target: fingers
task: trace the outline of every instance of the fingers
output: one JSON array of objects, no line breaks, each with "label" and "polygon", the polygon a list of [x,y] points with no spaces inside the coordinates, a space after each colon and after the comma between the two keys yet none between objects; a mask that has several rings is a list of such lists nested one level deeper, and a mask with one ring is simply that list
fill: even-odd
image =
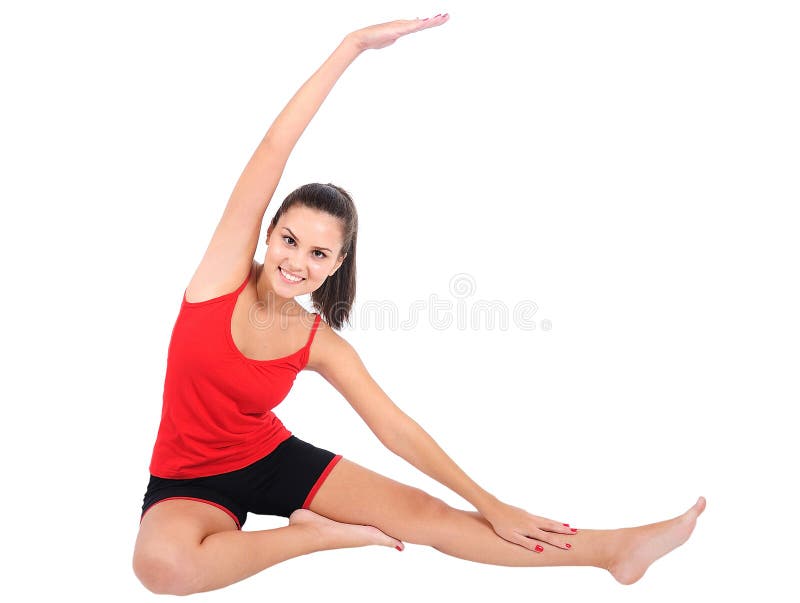
[{"label": "fingers", "polygon": [[439,14],[431,18],[417,19],[411,23],[416,23],[417,27],[416,29],[417,31],[428,28],[438,26],[443,24],[449,20],[449,12],[444,14]]},{"label": "fingers", "polygon": [[568,542],[564,542],[563,539],[559,539],[550,535],[546,532],[538,531],[538,533],[528,536],[519,534],[511,541],[538,554],[547,551],[543,545],[548,545],[565,550],[570,550],[573,546]]},{"label": "fingers", "polygon": [[577,529],[573,528],[568,524],[556,522],[557,521],[547,520],[546,524],[538,527],[541,529],[550,532],[561,534],[571,535],[577,532]]},{"label": "fingers", "polygon": [[531,531],[523,536],[538,541],[566,550],[572,549],[572,545],[569,541],[568,537],[573,535],[578,531],[567,524],[561,523],[551,520],[540,518],[535,525],[530,525]]},{"label": "fingers", "polygon": [[546,548],[542,545],[549,545],[567,551],[571,549],[572,545],[566,538],[538,529],[534,529],[530,534],[513,533],[510,538],[505,538],[508,540],[525,548],[537,553],[545,552]]},{"label": "fingers", "polygon": [[544,551],[544,547],[534,539],[525,536],[520,534],[515,534],[510,541],[532,551],[536,553],[540,553]]},{"label": "fingers", "polygon": [[449,20],[449,13],[436,15],[435,17],[422,19],[418,18],[413,20],[399,20],[383,24],[380,26],[390,25],[394,26],[397,35],[402,36],[429,28],[438,26],[443,24]]},{"label": "fingers", "polygon": [[529,535],[530,538],[546,543],[561,549],[568,550],[572,548],[572,544],[564,536],[540,529],[537,529],[535,532]]}]

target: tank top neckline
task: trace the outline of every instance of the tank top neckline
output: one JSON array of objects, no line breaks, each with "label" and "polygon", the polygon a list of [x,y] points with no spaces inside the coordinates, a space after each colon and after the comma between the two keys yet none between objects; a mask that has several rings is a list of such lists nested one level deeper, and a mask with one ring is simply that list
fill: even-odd
[{"label": "tank top neckline", "polygon": [[242,283],[236,290],[211,299],[198,302],[189,302],[186,298],[186,289],[184,290],[183,303],[189,306],[200,306],[206,304],[222,301],[229,298],[233,298],[233,303],[230,304],[230,313],[226,314],[227,320],[225,331],[226,339],[233,352],[244,361],[255,364],[269,364],[290,359],[300,354],[310,347],[316,330],[321,317],[320,313],[315,313],[315,319],[310,331],[308,339],[305,345],[291,354],[272,359],[255,359],[244,355],[234,342],[231,331],[231,325],[236,302],[239,296],[246,286],[250,279],[250,272]]}]

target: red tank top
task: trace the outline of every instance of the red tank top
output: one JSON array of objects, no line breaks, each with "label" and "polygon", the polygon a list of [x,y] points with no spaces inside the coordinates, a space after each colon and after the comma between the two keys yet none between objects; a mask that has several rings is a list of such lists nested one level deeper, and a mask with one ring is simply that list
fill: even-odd
[{"label": "red tank top", "polygon": [[160,423],[149,469],[151,474],[158,477],[180,479],[214,475],[242,468],[265,456],[292,435],[272,411],[288,394],[298,372],[306,366],[312,341],[320,320],[320,314],[316,315],[308,340],[304,347],[285,357],[268,360],[256,360],[244,356],[235,345],[230,330],[232,315],[237,299],[249,280],[249,275],[234,292],[201,302],[187,302],[185,292],[169,345]]}]

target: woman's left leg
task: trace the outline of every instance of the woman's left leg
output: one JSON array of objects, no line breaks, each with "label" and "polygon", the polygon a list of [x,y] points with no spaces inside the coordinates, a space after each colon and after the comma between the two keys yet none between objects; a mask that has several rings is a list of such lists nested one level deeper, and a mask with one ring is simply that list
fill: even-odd
[{"label": "woman's left leg", "polygon": [[619,582],[629,584],[639,579],[651,563],[687,540],[705,504],[703,499],[682,515],[667,521],[638,527],[614,530],[579,530],[574,535],[559,536],[572,545],[568,551],[542,542],[543,552],[535,552],[501,538],[479,513],[456,509],[418,488],[408,486],[383,476],[342,457],[332,470],[308,506],[309,510],[342,523],[370,525],[399,540],[431,546],[449,555],[477,562],[508,566],[593,566],[609,570]]}]

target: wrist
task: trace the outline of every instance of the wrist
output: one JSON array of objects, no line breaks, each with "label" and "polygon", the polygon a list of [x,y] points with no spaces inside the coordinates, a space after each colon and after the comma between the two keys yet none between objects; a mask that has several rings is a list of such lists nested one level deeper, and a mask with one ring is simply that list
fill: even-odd
[{"label": "wrist", "polygon": [[487,492],[486,492],[478,504],[475,505],[478,512],[486,518],[496,509],[504,504],[494,496]]},{"label": "wrist", "polygon": [[364,45],[359,38],[356,32],[351,32],[344,37],[341,44],[346,47],[357,55],[366,50]]}]

